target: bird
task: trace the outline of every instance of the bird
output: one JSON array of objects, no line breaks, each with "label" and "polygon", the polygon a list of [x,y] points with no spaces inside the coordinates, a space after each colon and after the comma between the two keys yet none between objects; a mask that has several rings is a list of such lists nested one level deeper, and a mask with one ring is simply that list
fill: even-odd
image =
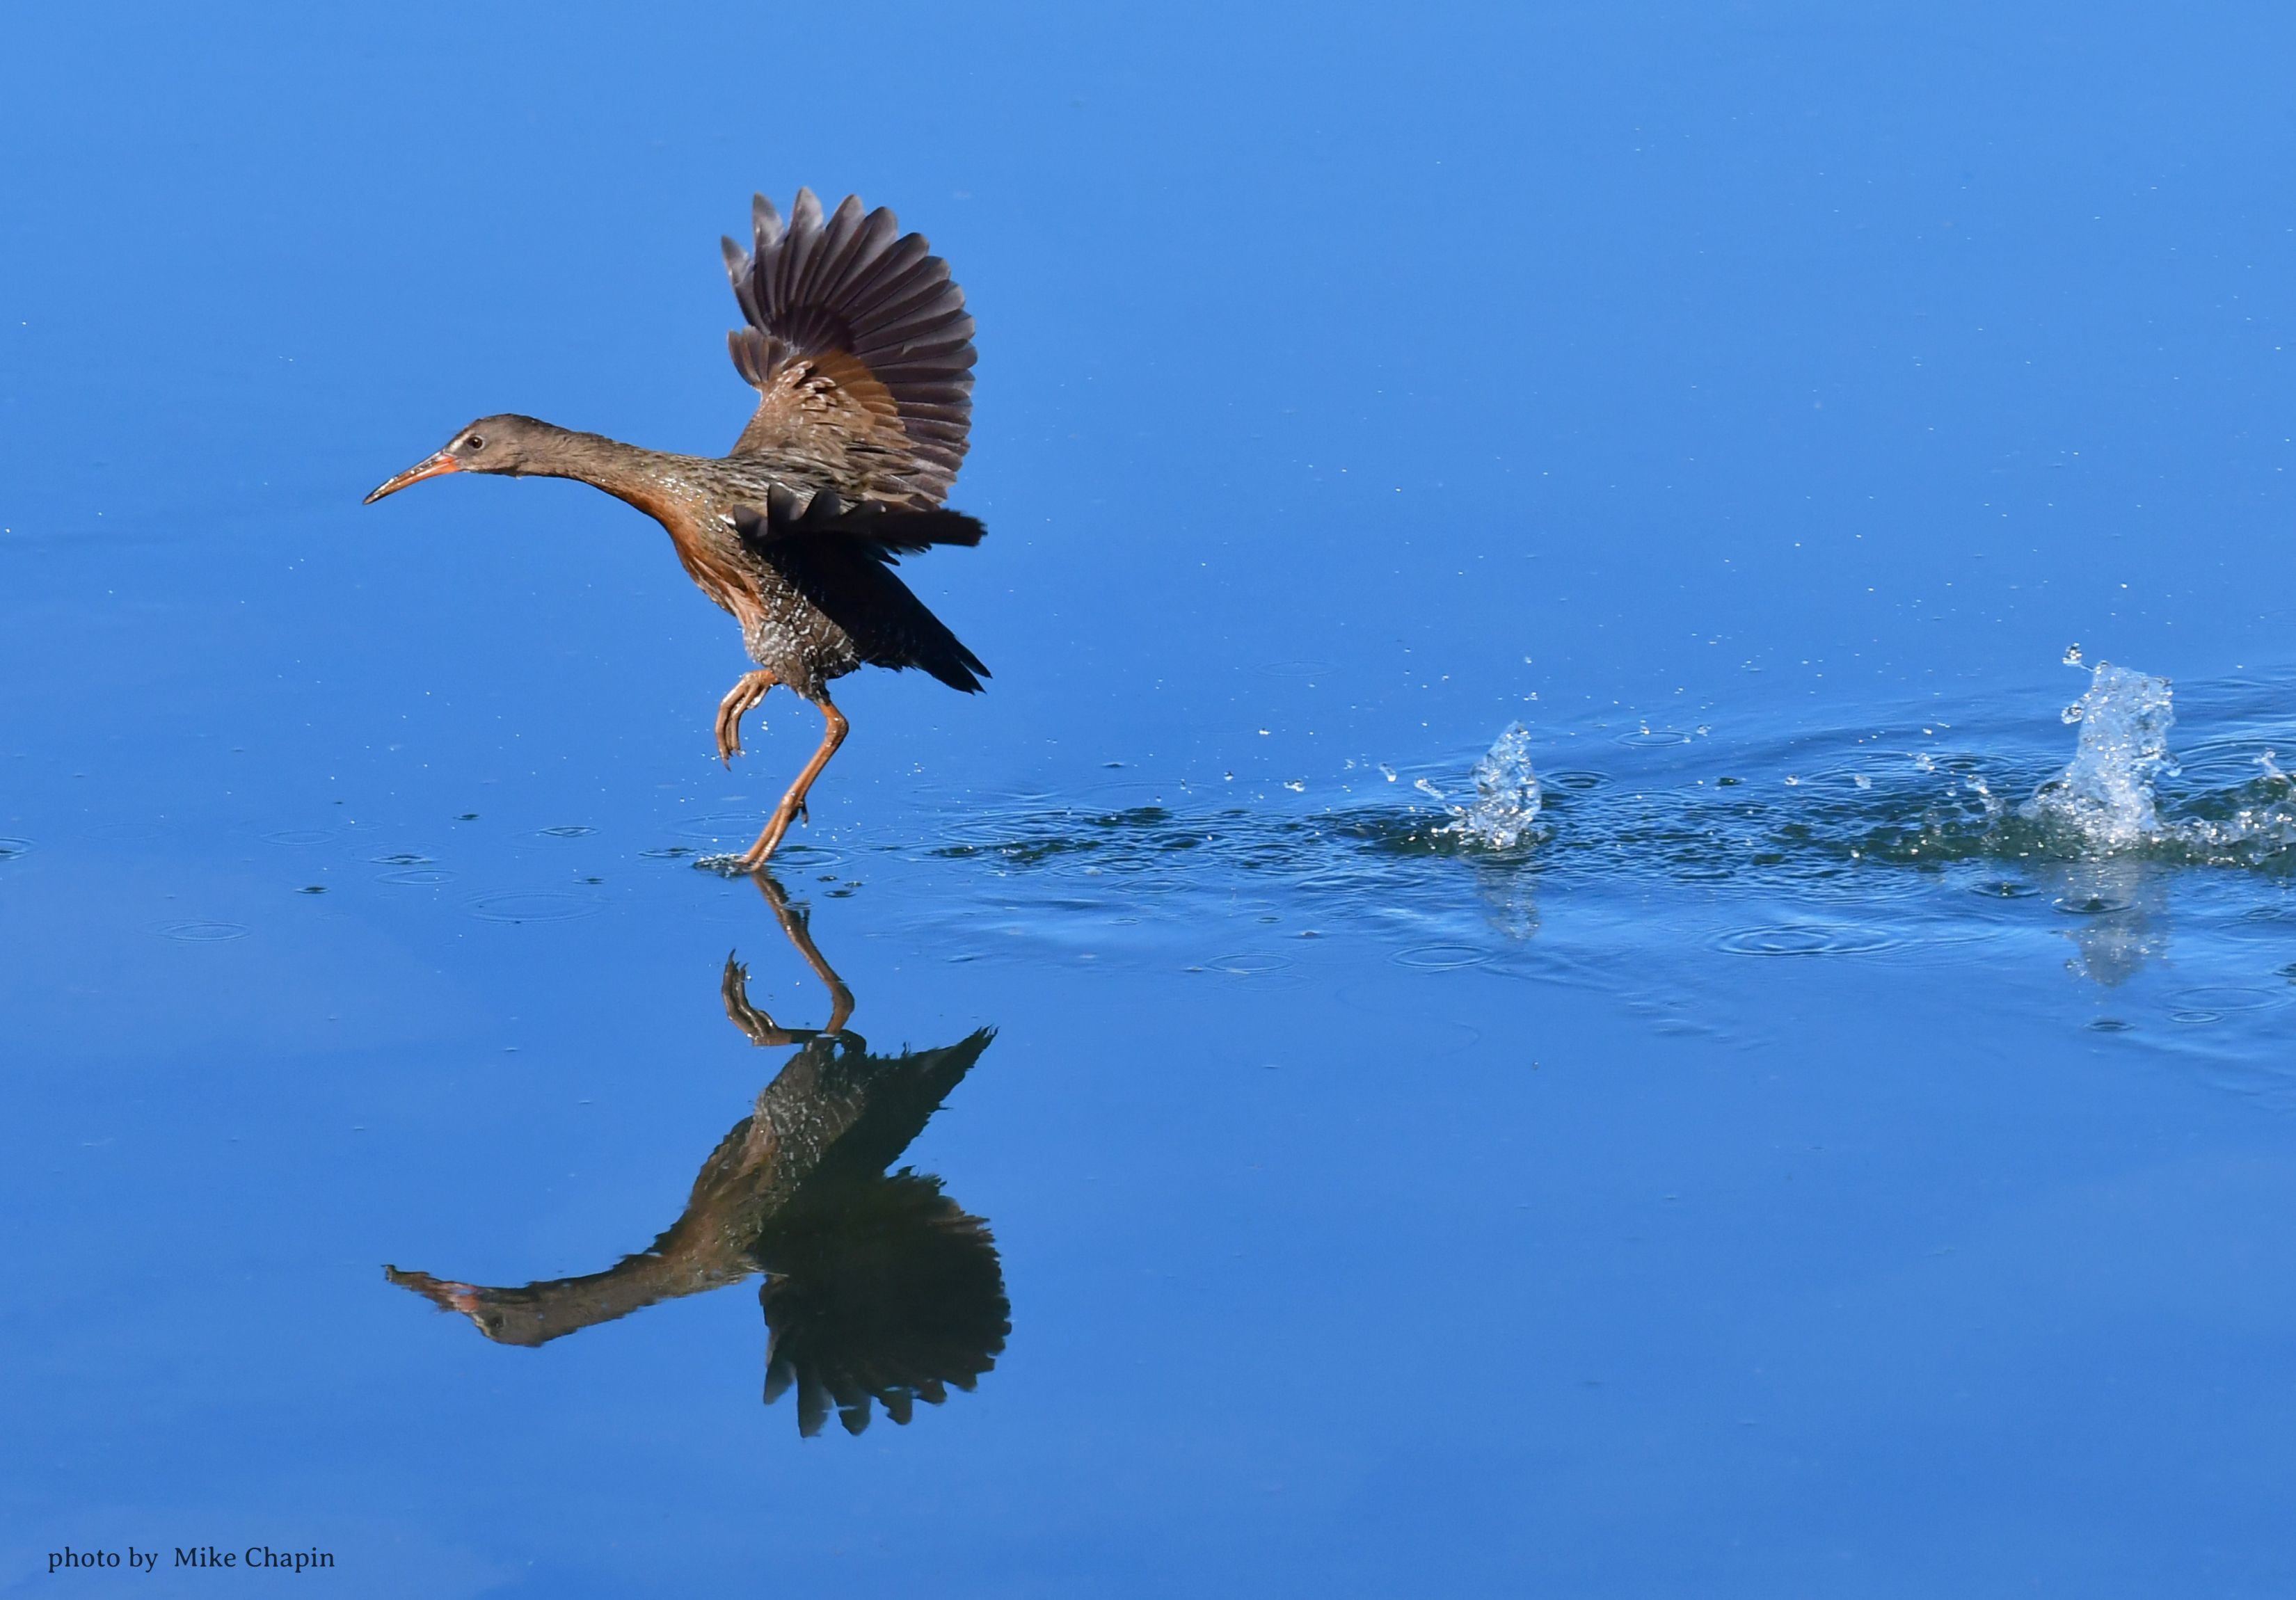
[{"label": "bird", "polygon": [[823,1030],[786,1029],[749,1000],[746,967],[729,955],[719,984],[726,1016],[756,1046],[799,1046],[700,1168],[685,1212],[646,1249],[597,1274],[514,1285],[487,1286],[386,1266],[386,1278],[469,1320],[491,1342],[532,1348],[670,1299],[709,1292],[757,1276],[767,1335],[764,1402],[795,1389],[800,1433],[817,1435],[833,1407],[848,1433],[863,1432],[876,1403],[899,1425],[910,1423],[915,1401],[943,1405],[950,1386],[970,1392],[1003,1351],[1012,1325],[996,1242],[986,1219],[964,1210],[934,1176],[894,1166],[995,1038],[986,1027],[949,1046],[881,1056],[846,1027],[854,997],[815,947],[805,920],[768,873],[754,874],[785,934],[831,993],[831,1016]]},{"label": "bird", "polygon": [[709,597],[739,621],[751,669],[720,701],[715,727],[718,757],[727,765],[741,752],[741,722],[775,686],[785,686],[821,711],[824,739],[734,868],[753,873],[774,855],[850,728],[828,685],[862,666],[921,669],[959,692],[979,693],[989,670],[892,571],[901,557],[940,546],[977,546],[986,530],[980,520],[944,505],[969,447],[975,326],[961,289],[922,234],[902,234],[894,213],[849,196],[827,217],[812,190],[800,187],[786,221],[763,194],[753,199],[751,247],[723,240],[726,264],[745,324],[727,336],[734,366],[761,398],[729,454],[714,457],[658,452],[517,414],[485,415],[458,431],[444,447],[374,488],[370,505],[420,481],[455,472],[570,478],[590,484],[652,516],[667,531],[685,570]]}]

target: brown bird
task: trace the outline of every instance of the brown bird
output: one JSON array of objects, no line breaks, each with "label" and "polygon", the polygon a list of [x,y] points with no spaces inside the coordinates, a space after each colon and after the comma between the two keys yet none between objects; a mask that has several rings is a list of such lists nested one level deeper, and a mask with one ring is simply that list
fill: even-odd
[{"label": "brown bird", "polygon": [[728,335],[735,368],[761,393],[761,404],[726,457],[659,453],[519,415],[484,416],[462,430],[441,449],[375,488],[367,504],[422,480],[455,472],[562,477],[585,481],[647,513],[667,529],[684,568],[705,593],[740,622],[748,655],[758,664],[723,697],[715,723],[720,759],[739,754],[742,718],[781,684],[821,710],[825,736],[739,865],[755,871],[776,849],[850,726],[829,696],[828,683],[865,665],[922,669],[960,692],[978,693],[988,670],[890,570],[899,556],[939,545],[976,546],[985,531],[977,519],[942,507],[968,447],[974,324],[946,266],[919,234],[901,234],[893,214],[849,197],[825,222],[816,195],[800,188],[787,224],[762,195],[753,201],[754,249],[724,241],[726,266],[748,325]]}]

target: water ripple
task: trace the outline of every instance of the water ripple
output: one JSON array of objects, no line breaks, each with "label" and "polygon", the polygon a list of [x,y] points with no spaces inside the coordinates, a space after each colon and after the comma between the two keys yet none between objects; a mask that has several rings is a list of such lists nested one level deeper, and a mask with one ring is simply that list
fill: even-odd
[{"label": "water ripple", "polygon": [[570,920],[592,915],[603,909],[603,903],[595,897],[563,891],[543,890],[504,892],[482,896],[467,902],[465,908],[471,915],[489,921],[515,923]]},{"label": "water ripple", "polygon": [[1714,948],[1729,954],[1759,956],[1792,956],[1869,954],[1890,948],[1899,942],[1896,936],[1879,929],[1847,924],[1808,923],[1788,923],[1738,930],[1720,935],[1712,941]]},{"label": "water ripple", "polygon": [[222,942],[247,937],[252,931],[245,925],[221,921],[185,920],[160,925],[152,930],[164,937],[184,942],[201,943]]}]

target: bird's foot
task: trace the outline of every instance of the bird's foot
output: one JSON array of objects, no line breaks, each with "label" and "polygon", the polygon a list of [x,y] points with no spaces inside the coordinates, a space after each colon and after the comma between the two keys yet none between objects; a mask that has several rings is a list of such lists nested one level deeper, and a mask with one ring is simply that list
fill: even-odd
[{"label": "bird's foot", "polygon": [[779,681],[770,673],[760,669],[743,676],[724,697],[718,711],[715,727],[717,748],[721,762],[730,767],[731,759],[741,752],[741,721],[747,712],[758,705]]}]

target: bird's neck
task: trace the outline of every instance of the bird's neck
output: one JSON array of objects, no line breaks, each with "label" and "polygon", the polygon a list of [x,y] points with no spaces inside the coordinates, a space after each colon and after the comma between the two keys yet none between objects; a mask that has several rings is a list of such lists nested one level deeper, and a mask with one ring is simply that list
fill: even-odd
[{"label": "bird's neck", "polygon": [[685,570],[716,603],[747,625],[759,613],[754,587],[735,551],[727,547],[732,537],[730,523],[719,534],[709,469],[715,464],[706,459],[646,450],[602,436],[552,428],[549,445],[530,454],[521,471],[527,474],[557,476],[586,482],[619,498],[653,518],[666,529]]},{"label": "bird's neck", "polygon": [[691,514],[697,497],[690,470],[696,459],[644,449],[604,436],[553,427],[547,447],[531,453],[521,474],[560,477],[586,482],[633,505],[668,525],[683,513]]}]

